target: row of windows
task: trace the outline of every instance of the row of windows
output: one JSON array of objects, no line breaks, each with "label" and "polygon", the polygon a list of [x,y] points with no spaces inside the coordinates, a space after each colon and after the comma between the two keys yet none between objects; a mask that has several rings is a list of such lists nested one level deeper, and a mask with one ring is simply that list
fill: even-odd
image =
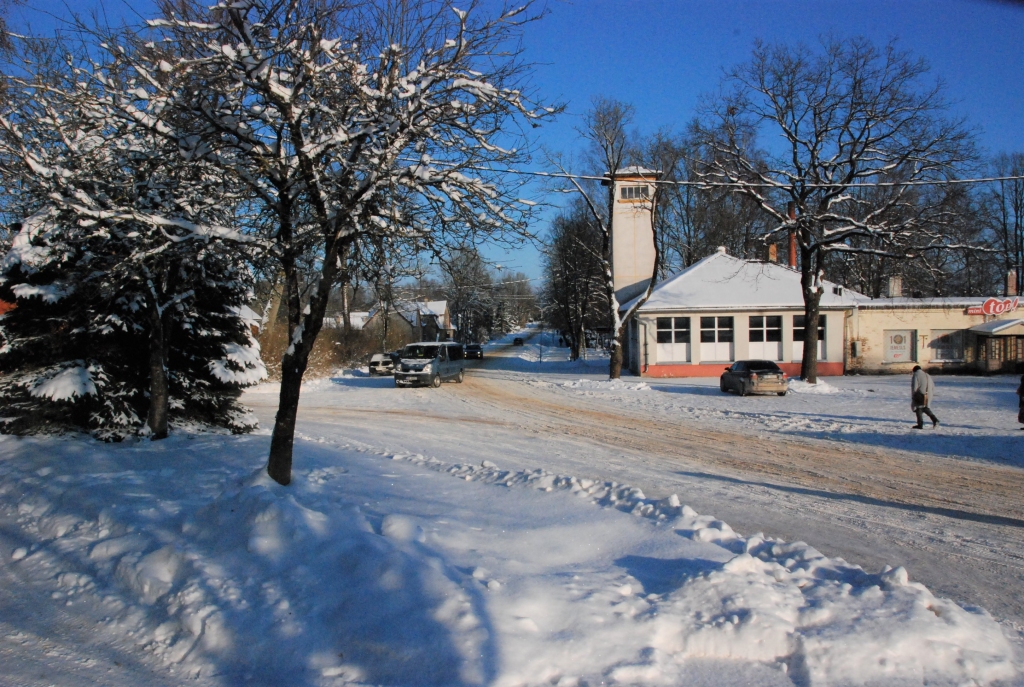
[{"label": "row of windows", "polygon": [[[733,343],[734,320],[732,316],[700,317],[700,343]],[[691,343],[690,317],[657,317],[657,344],[675,343]],[[782,316],[749,316],[748,341],[756,343],[765,342],[782,342]],[[793,315],[794,341],[803,341],[805,334],[805,315]],[[823,315],[819,317],[818,338],[822,342],[825,337],[826,317]]]},{"label": "row of windows", "polygon": [[621,187],[621,200],[641,200],[649,198],[649,187],[645,185],[640,186],[625,186]]}]

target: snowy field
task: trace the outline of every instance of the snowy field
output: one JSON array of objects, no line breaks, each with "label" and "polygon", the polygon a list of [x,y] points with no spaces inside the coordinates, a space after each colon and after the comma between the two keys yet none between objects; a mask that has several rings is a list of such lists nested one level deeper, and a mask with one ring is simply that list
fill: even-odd
[{"label": "snowy field", "polygon": [[[600,464],[581,475],[540,468],[549,439],[522,432],[518,440],[474,412],[462,386],[396,391],[391,380],[353,371],[304,386],[293,485],[282,489],[263,476],[269,433],[240,436],[175,432],[168,441],[103,444],[87,438],[0,438],[0,685],[562,685],[907,685],[1024,684],[1019,647],[987,611],[936,597],[902,566],[865,570],[807,546],[734,530],[712,512],[698,513],[677,495],[646,496],[640,489],[602,478]],[[938,378],[935,409],[945,425],[936,432],[912,432],[906,377],[829,379],[817,392],[741,399],[720,394],[716,380],[604,381],[606,360],[571,363],[536,337],[509,357],[489,358],[474,375],[502,379],[562,396],[688,417],[699,423],[930,452],[1021,465],[1009,378]],[[264,420],[277,389],[266,384],[245,396]],[[472,436],[451,436],[446,416],[479,428]]]}]

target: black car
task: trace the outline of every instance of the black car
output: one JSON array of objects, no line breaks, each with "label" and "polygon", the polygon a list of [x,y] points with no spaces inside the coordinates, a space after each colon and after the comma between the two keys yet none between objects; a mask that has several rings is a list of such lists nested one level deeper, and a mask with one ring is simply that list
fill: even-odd
[{"label": "black car", "polygon": [[513,340],[512,345],[515,346],[523,346],[524,344],[524,339],[520,337],[515,337]]},{"label": "black car", "polygon": [[723,393],[734,389],[741,397],[753,393],[775,393],[780,396],[785,396],[788,389],[787,375],[775,362],[764,360],[746,360],[736,362],[731,366],[726,368],[720,379],[720,388]]},{"label": "black car", "polygon": [[481,359],[483,358],[483,349],[481,344],[467,344],[465,347],[465,357],[468,359],[472,358]]}]

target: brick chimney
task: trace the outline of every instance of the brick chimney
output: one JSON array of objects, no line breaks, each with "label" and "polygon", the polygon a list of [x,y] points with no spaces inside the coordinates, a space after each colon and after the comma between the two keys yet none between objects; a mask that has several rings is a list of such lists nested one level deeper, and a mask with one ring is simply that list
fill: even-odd
[{"label": "brick chimney", "polygon": [[1006,281],[1006,296],[1017,296],[1017,269],[1012,269],[1008,271]]},{"label": "brick chimney", "polygon": [[899,276],[890,276],[888,282],[888,298],[898,298],[902,297],[902,278]]}]

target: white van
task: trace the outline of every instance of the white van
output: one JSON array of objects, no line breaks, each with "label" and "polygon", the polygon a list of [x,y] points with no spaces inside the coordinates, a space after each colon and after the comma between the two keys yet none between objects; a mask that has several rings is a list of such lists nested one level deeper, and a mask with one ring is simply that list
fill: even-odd
[{"label": "white van", "polygon": [[409,344],[397,352],[394,373],[396,387],[411,385],[429,385],[436,388],[445,380],[453,380],[460,384],[464,380],[465,356],[462,344],[451,342],[420,342]]}]

